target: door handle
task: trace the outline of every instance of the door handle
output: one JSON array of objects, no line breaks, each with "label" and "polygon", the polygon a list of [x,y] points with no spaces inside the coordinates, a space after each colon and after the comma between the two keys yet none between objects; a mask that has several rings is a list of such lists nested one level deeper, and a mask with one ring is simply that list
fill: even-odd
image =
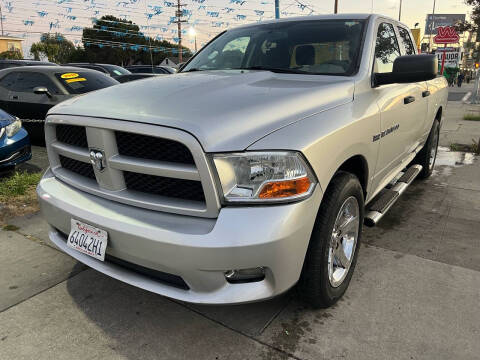
[{"label": "door handle", "polygon": [[9,99],[14,100],[18,100],[18,96],[16,95],[14,95],[9,97],[11,98]]},{"label": "door handle", "polygon": [[422,97],[426,97],[430,96],[431,92],[430,94],[430,91],[427,90],[422,92]]},{"label": "door handle", "polygon": [[408,104],[413,102],[415,101],[415,97],[413,96],[408,96],[404,98],[404,104]]}]

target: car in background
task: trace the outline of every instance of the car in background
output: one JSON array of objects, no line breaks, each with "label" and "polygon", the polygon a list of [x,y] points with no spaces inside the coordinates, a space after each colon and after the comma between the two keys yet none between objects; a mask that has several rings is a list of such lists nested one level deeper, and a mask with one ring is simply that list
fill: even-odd
[{"label": "car in background", "polygon": [[11,60],[8,59],[4,60],[0,60],[0,70],[13,67],[28,66],[58,66],[58,64],[50,62],[31,60]]},{"label": "car in background", "polygon": [[172,67],[168,66],[164,66],[140,65],[133,65],[124,67],[132,73],[145,73],[164,74],[172,74],[176,73],[176,69]]},{"label": "car in background", "polygon": [[115,77],[115,78],[118,82],[123,83],[141,79],[149,78],[153,77],[166,75],[167,74],[162,74],[142,73],[130,73],[132,74],[127,74]]},{"label": "car in background", "polygon": [[23,120],[23,125],[28,132],[32,140],[43,144],[44,138],[44,120],[49,109],[61,102],[75,96],[114,85],[119,84],[115,79],[97,71],[83,68],[60,66],[29,66],[27,67],[5,69],[0,71],[0,107],[9,113]]},{"label": "car in background", "polygon": [[85,63],[69,63],[64,66],[72,66],[90,69],[99,71],[113,78],[121,83],[127,82],[153,76],[156,74],[146,73],[139,73],[133,74],[128,70],[120,66],[109,64]]},{"label": "car in background", "polygon": [[88,63],[69,63],[62,66],[73,66],[78,67],[95,70],[105,73],[105,74],[115,78],[119,76],[131,74],[131,72],[123,67],[116,65],[110,64]]},{"label": "car in background", "polygon": [[17,165],[31,159],[31,152],[29,136],[26,130],[22,126],[22,121],[0,109],[0,172],[3,172],[11,170]]}]

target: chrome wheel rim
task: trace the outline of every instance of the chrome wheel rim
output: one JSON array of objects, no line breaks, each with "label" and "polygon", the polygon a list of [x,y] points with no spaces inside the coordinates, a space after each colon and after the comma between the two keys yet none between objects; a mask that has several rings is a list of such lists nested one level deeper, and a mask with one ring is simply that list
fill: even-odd
[{"label": "chrome wheel rim", "polygon": [[436,131],[432,142],[432,147],[430,151],[429,164],[429,169],[432,170],[434,166],[436,158],[437,153],[438,145],[439,138],[438,131]]},{"label": "chrome wheel rim", "polygon": [[336,287],[340,286],[347,276],[353,260],[359,234],[360,214],[358,201],[355,196],[351,196],[344,201],[340,209],[336,218],[331,237],[328,258],[328,273],[331,286]]}]

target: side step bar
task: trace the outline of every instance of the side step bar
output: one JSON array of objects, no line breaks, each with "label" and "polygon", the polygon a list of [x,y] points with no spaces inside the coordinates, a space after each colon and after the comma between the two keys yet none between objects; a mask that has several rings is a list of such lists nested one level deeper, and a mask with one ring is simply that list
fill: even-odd
[{"label": "side step bar", "polygon": [[364,220],[364,224],[371,227],[375,226],[388,211],[418,175],[422,169],[422,165],[411,165],[397,181],[393,187],[384,191],[369,207]]}]

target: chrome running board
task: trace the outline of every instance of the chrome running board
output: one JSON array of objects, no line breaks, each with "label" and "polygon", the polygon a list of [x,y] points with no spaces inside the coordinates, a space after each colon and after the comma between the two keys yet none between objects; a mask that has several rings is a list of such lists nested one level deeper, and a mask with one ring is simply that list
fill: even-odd
[{"label": "chrome running board", "polygon": [[375,226],[405,191],[422,170],[422,165],[413,165],[408,168],[392,187],[381,193],[373,203],[369,205],[369,208],[365,215],[364,224],[371,227]]}]

